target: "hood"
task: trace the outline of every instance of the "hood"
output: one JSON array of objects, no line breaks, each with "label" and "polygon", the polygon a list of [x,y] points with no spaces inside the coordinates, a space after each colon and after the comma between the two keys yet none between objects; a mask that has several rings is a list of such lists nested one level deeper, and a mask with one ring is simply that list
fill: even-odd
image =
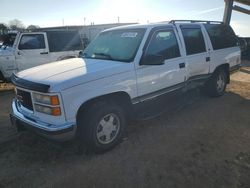
[{"label": "hood", "polygon": [[129,71],[133,68],[132,63],[127,63],[116,61],[93,59],[74,58],[55,62],[42,65],[22,71],[16,75],[20,78],[37,83],[41,83],[43,84],[50,85],[50,91],[59,91],[77,85],[107,77]]}]

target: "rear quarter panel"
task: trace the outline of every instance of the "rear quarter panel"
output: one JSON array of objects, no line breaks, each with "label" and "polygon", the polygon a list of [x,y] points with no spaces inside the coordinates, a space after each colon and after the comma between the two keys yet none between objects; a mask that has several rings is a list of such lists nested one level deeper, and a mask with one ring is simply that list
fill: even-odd
[{"label": "rear quarter panel", "polygon": [[236,47],[234,47],[222,49],[211,51],[211,56],[210,73],[214,72],[215,69],[222,64],[229,64],[230,67],[240,64],[240,60],[241,56],[240,53],[240,49],[237,45]]}]

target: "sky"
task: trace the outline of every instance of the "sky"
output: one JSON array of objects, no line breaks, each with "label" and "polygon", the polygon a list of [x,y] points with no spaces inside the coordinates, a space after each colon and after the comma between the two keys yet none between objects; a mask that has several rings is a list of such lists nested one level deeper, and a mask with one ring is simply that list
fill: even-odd
[{"label": "sky", "polygon": [[[118,16],[121,23],[127,22],[125,23],[143,23],[165,21],[176,19],[192,19],[222,21],[224,12],[224,0],[142,0],[44,0],[40,1],[30,0],[0,0],[1,13],[0,18],[0,23],[4,23],[8,24],[9,20],[17,19],[21,20],[25,26],[32,25],[38,25],[41,27],[47,27],[67,25],[88,25],[92,23],[97,24],[118,23]],[[233,12],[231,20],[231,25],[235,31],[236,34],[240,36],[250,37],[250,15],[245,14],[234,11]],[[250,9],[250,7],[239,5],[241,6]]]}]

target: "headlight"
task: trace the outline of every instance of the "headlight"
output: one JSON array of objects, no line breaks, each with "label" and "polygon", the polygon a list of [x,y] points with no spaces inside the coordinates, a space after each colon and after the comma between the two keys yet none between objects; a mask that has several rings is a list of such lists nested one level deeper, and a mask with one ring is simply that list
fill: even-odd
[{"label": "headlight", "polygon": [[33,93],[33,99],[35,111],[43,113],[50,115],[56,116],[60,116],[61,114],[61,109],[59,105],[60,105],[60,103],[58,95],[48,95],[36,93]]},{"label": "headlight", "polygon": [[37,104],[33,105],[35,106],[35,110],[38,112],[39,112],[55,116],[59,116],[61,115],[61,111],[60,107],[50,107],[42,105]]},{"label": "headlight", "polygon": [[61,104],[59,103],[59,99],[57,95],[51,95],[53,96],[48,95],[38,94],[39,93],[35,93],[33,94],[34,102],[45,104],[52,105],[57,105]]}]

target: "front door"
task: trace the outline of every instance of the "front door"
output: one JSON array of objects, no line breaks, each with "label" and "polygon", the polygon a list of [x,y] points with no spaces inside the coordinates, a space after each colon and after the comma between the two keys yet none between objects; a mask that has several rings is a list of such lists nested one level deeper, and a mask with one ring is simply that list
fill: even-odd
[{"label": "front door", "polygon": [[15,54],[17,66],[18,66],[18,71],[33,67],[44,63],[49,62],[49,55],[47,43],[45,41],[45,34],[41,33],[38,33],[34,34],[22,34]]},{"label": "front door", "polygon": [[164,59],[162,64],[141,65],[136,69],[137,76],[137,80],[138,94],[140,101],[155,97],[178,89],[183,86],[186,76],[186,68],[184,59],[181,54],[179,47],[180,42],[176,36],[176,31],[172,28],[163,28],[158,30],[152,31],[152,36],[148,43],[148,44],[142,58],[156,56],[160,56]]}]

